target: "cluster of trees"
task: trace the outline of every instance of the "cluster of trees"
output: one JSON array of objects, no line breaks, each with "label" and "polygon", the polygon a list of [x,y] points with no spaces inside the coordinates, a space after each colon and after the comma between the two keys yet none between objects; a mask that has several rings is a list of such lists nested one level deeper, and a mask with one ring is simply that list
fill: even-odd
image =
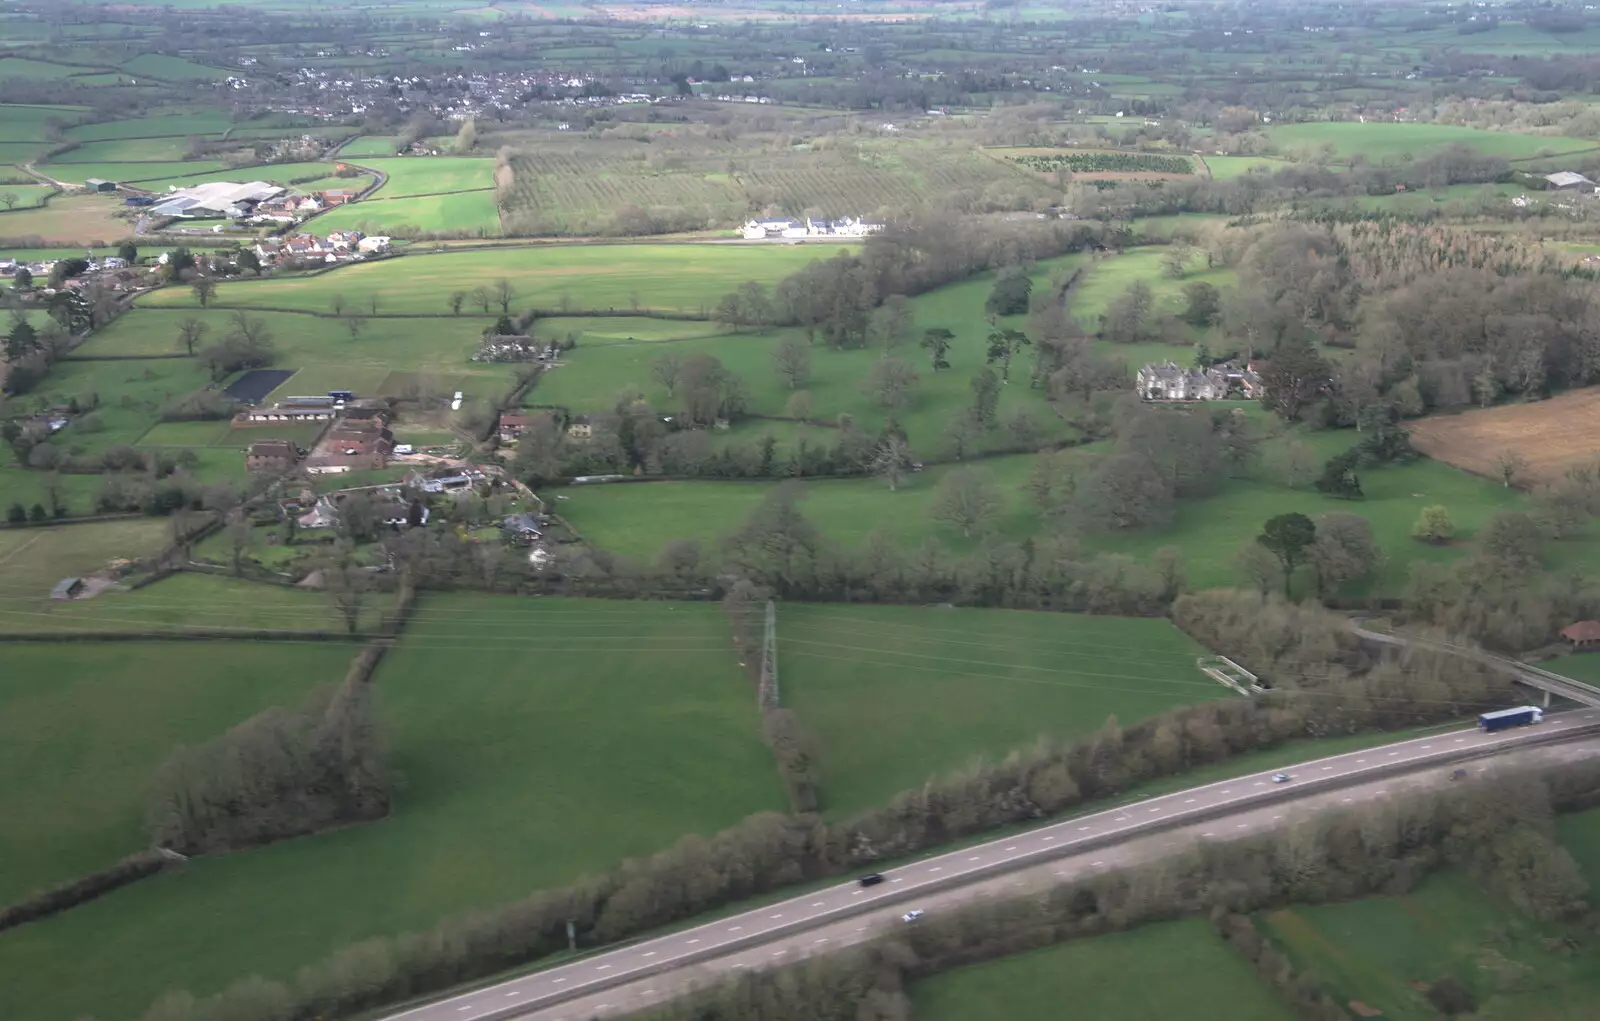
[{"label": "cluster of trees", "polygon": [[342,684],[318,689],[297,711],[271,707],[203,745],[179,749],[157,770],[148,814],[152,843],[187,854],[213,853],[258,845],[344,823],[378,819],[388,813],[392,781],[384,766],[382,740],[367,679],[367,670],[355,670]]},{"label": "cluster of trees", "polygon": [[[200,348],[196,356],[201,365],[219,382],[234,372],[271,365],[277,356],[271,332],[264,319],[248,315],[242,308],[232,312],[226,333],[216,341]],[[203,340],[205,323],[199,323],[200,331],[195,340],[195,344]],[[181,332],[179,338],[187,344],[186,334]],[[180,331],[186,329],[180,324]]]}]

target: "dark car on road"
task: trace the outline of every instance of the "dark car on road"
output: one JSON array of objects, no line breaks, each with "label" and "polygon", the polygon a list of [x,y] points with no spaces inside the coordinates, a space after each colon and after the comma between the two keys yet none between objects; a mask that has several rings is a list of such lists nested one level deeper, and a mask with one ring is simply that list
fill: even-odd
[{"label": "dark car on road", "polygon": [[858,880],[860,886],[865,887],[875,886],[884,882],[885,878],[882,874],[874,873],[861,876]]}]

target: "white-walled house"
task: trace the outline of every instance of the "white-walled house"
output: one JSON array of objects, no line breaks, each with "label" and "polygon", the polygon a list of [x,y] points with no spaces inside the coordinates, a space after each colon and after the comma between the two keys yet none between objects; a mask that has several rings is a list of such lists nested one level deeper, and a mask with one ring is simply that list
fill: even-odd
[{"label": "white-walled house", "polygon": [[807,218],[803,221],[791,218],[752,219],[746,222],[742,230],[743,237],[748,240],[775,239],[800,239],[818,237],[863,237],[884,229],[885,224],[868,222],[863,218],[846,217],[836,220]]}]

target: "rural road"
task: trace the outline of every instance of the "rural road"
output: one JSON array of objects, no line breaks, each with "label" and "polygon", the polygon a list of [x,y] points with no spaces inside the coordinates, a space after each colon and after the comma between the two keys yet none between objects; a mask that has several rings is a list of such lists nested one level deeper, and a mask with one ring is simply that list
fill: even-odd
[{"label": "rural road", "polygon": [[1582,709],[1547,717],[1545,724],[1489,735],[1475,730],[1455,731],[1296,764],[1289,783],[1274,784],[1272,770],[1205,785],[1076,818],[885,870],[887,882],[864,890],[851,880],[734,915],[387,1015],[386,1021],[499,1021],[512,1018],[567,1021],[638,1010],[736,969],[776,964],[866,939],[910,908],[930,910],[975,897],[1014,892],[1169,853],[1199,838],[1225,839],[1279,824],[1292,812],[1385,796],[1409,783],[1442,781],[1451,765],[1465,759],[1516,751],[1518,761],[1600,755],[1600,741],[1578,739],[1584,735],[1600,736],[1600,710]]}]

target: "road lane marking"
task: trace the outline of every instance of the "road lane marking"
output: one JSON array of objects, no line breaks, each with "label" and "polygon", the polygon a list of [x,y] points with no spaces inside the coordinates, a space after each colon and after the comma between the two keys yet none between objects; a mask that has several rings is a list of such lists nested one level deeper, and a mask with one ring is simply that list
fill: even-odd
[{"label": "road lane marking", "polygon": [[893,883],[898,883],[902,881],[903,877],[897,877],[890,880]]},{"label": "road lane marking", "polygon": [[1364,758],[1357,758],[1355,761],[1358,764],[1363,763],[1367,760]]},{"label": "road lane marking", "polygon": [[1221,794],[1226,795],[1231,793],[1231,789],[1224,789],[1221,793]]},{"label": "road lane marking", "polygon": [[927,871],[932,872],[938,872],[942,870],[942,867],[934,866],[936,867],[932,867]]},{"label": "road lane marking", "polygon": [[1239,823],[1237,826],[1238,829],[1244,829],[1248,828],[1249,823]]},{"label": "road lane marking", "polygon": [[597,966],[597,970],[602,971],[611,969],[613,965],[606,964]]},{"label": "road lane marking", "polygon": [[1348,797],[1341,799],[1342,803],[1349,804],[1347,803],[1352,803],[1353,799]]},{"label": "road lane marking", "polygon": [[1427,750],[1432,748],[1431,744],[1428,744],[1420,746],[1421,750]]},{"label": "road lane marking", "polygon": [[1462,738],[1456,738],[1454,743],[1462,743],[1466,740],[1463,736]]},{"label": "road lane marking", "polygon": [[1213,831],[1209,831],[1202,833],[1202,837],[1211,837],[1215,835]]},{"label": "road lane marking", "polygon": [[829,937],[822,937],[815,940],[813,945],[818,945],[829,942]]},{"label": "road lane marking", "polygon": [[642,956],[646,958],[656,956],[657,952],[653,951],[649,952],[645,952]]},{"label": "road lane marking", "polygon": [[1042,837],[1042,842],[1047,843],[1053,842],[1056,839],[1052,836],[1048,836],[1043,838]]},{"label": "road lane marking", "polygon": [[1104,861],[1096,861],[1092,863],[1093,867],[1103,866],[1105,864]]},{"label": "road lane marking", "polygon": [[1012,852],[1016,850],[1016,845],[1012,845],[1003,849],[1007,852]]},{"label": "road lane marking", "polygon": [[1272,821],[1279,821],[1285,818],[1281,815],[1276,815],[1272,817]]},{"label": "road lane marking", "polygon": [[980,860],[981,856],[975,856],[968,857],[967,861],[976,861]]},{"label": "road lane marking", "polygon": [[823,906],[824,902],[819,901],[817,902],[812,902],[810,906],[813,907],[818,907]]},{"label": "road lane marking", "polygon": [[859,896],[863,895],[863,891],[857,890],[852,892],[852,896]]},{"label": "road lane marking", "polygon": [[1267,785],[1265,781],[1258,781],[1254,783],[1255,788]]},{"label": "road lane marking", "polygon": [[697,938],[695,939],[691,939],[686,942],[689,944],[695,944],[701,941]]},{"label": "road lane marking", "polygon": [[741,969],[746,968],[749,966],[745,963],[734,963],[729,966],[734,969]]},{"label": "road lane marking", "polygon": [[1078,832],[1083,832],[1087,831],[1092,828],[1089,826],[1082,826],[1078,828]]},{"label": "road lane marking", "polygon": [[1155,813],[1161,810],[1159,807],[1153,807],[1148,810],[1151,813]]},{"label": "road lane marking", "polygon": [[568,980],[565,978],[557,978],[553,980],[555,984],[565,983]]},{"label": "road lane marking", "polygon": [[788,951],[781,949],[773,952],[770,956],[776,958],[784,955]]},{"label": "road lane marking", "polygon": [[458,1008],[458,1012],[466,1012],[474,1008],[470,1005]]},{"label": "road lane marking", "polygon": [[516,997],[522,995],[520,992],[515,991],[504,994],[507,998],[511,998]]},{"label": "road lane marking", "polygon": [[1400,753],[1397,751],[1393,751],[1388,753],[1389,757],[1398,757]]},{"label": "road lane marking", "polygon": [[729,931],[736,932],[740,931],[744,928],[741,926],[732,926]]},{"label": "road lane marking", "polygon": [[1187,799],[1182,803],[1186,804],[1190,804],[1195,803],[1196,799],[1191,797]]},{"label": "road lane marking", "polygon": [[769,916],[769,919],[775,920],[784,917],[782,913],[778,913]]},{"label": "road lane marking", "polygon": [[1386,789],[1381,789],[1375,792],[1375,796],[1382,796],[1388,793]]}]

